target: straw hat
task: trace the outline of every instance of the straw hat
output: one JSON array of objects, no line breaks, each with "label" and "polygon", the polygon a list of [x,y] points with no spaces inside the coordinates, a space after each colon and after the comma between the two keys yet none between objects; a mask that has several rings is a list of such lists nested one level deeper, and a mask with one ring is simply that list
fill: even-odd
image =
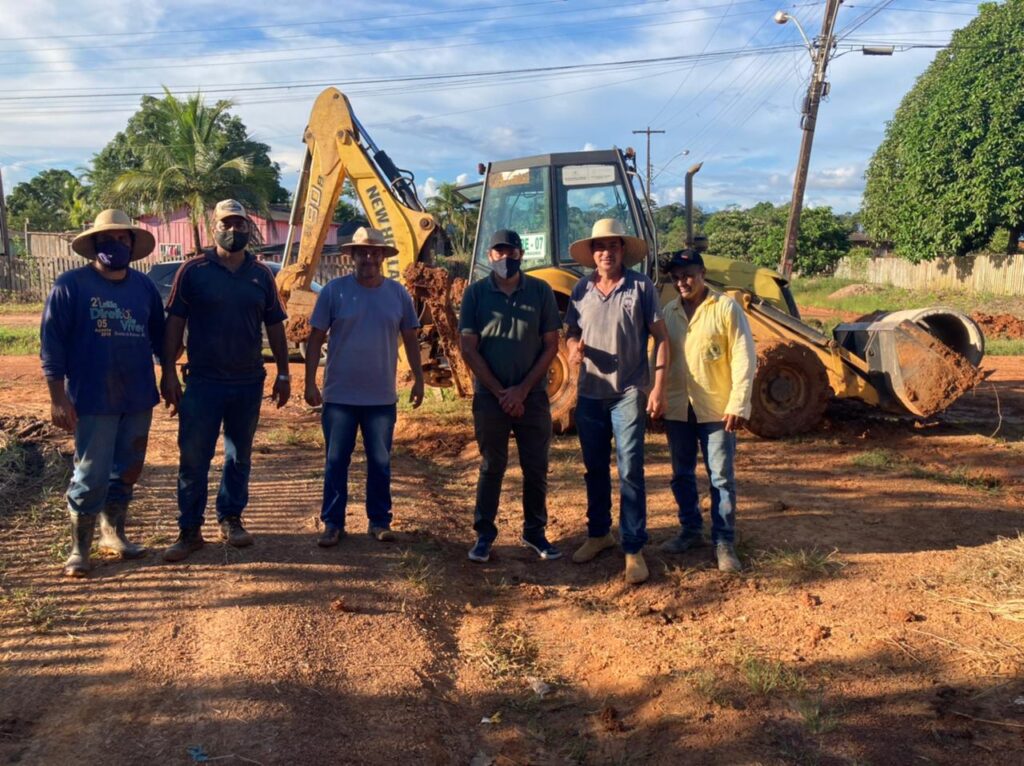
[{"label": "straw hat", "polygon": [[590,243],[595,239],[620,238],[624,241],[624,252],[623,263],[624,267],[629,267],[642,261],[648,254],[648,245],[643,239],[627,235],[623,225],[618,219],[606,218],[595,221],[590,237],[573,242],[569,248],[569,254],[577,262],[586,267],[595,268],[595,262]]},{"label": "straw hat", "polygon": [[78,254],[93,260],[96,256],[94,235],[105,231],[126,230],[134,233],[134,244],[131,255],[132,262],[145,257],[155,248],[155,239],[152,233],[133,224],[131,219],[125,212],[115,209],[107,209],[97,215],[92,227],[76,236],[72,242],[72,249]]},{"label": "straw hat", "polygon": [[392,256],[398,253],[398,249],[387,243],[382,232],[376,229],[369,227],[359,227],[354,233],[350,241],[340,246],[339,250],[343,252],[356,247],[368,247],[377,248],[384,251],[385,257]]}]

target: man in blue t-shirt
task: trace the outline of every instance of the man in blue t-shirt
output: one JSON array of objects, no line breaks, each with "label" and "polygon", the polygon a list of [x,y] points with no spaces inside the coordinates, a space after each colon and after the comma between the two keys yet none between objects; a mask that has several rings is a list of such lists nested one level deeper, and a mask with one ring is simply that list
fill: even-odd
[{"label": "man in blue t-shirt", "polygon": [[[398,250],[385,242],[382,232],[362,226],[340,250],[352,254],[356,273],[331,280],[320,292],[310,322],[312,329],[307,344],[305,401],[311,406],[321,406],[326,459],[321,517],[325,527],[317,542],[322,547],[336,546],[345,532],[348,469],[358,430],[362,432],[367,467],[366,502],[369,535],[382,542],[395,539],[391,530],[390,456],[397,409],[396,377],[399,336],[415,379],[410,398],[414,409],[422,403],[424,385],[417,334],[418,319],[411,296],[399,282],[383,277],[382,262]],[[316,375],[324,338],[329,338],[323,392],[317,387]]]},{"label": "man in blue t-shirt", "polygon": [[51,418],[56,425],[75,434],[74,472],[66,495],[71,523],[72,547],[63,571],[66,576],[85,577],[90,569],[90,552],[98,516],[101,522],[100,547],[128,559],[143,556],[145,549],[128,541],[125,531],[127,508],[144,463],[153,408],[159,400],[156,386],[153,357],[162,353],[164,315],[158,290],[149,278],[128,266],[130,262],[147,256],[156,244],[153,235],[134,225],[124,212],[110,209],[99,213],[93,226],[72,241],[72,249],[92,262],[58,277],[46,303],[41,324],[41,360],[51,399]]},{"label": "man in blue t-shirt", "polygon": [[[264,325],[278,371],[271,396],[281,408],[290,398],[290,380],[284,322],[286,317],[271,270],[246,251],[253,227],[242,204],[234,200],[223,200],[215,206],[214,248],[191,259],[178,269],[167,306],[168,316],[161,390],[168,407],[179,414],[178,540],[162,554],[166,561],[180,561],[205,544],[201,532],[207,500],[208,473],[222,424],[224,439],[224,465],[215,507],[222,541],[237,548],[253,544],[253,538],[240,521],[247,503],[253,438],[258,424],[265,374],[262,352],[262,329]],[[187,326],[188,336],[184,394],[177,374],[176,359]]]}]

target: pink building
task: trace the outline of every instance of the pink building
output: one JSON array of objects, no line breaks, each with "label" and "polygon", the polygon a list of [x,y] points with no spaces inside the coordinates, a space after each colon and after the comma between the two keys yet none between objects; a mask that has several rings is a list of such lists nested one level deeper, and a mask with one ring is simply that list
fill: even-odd
[{"label": "pink building", "polygon": [[[192,227],[185,209],[181,208],[165,221],[158,216],[148,215],[140,216],[137,222],[139,226],[151,232],[157,240],[154,250],[154,260],[171,260],[184,258],[191,254],[193,245],[193,236]],[[282,246],[287,238],[289,213],[289,209],[278,209],[272,208],[268,219],[254,212],[249,215],[258,228],[264,246]],[[331,223],[325,245],[336,245],[338,240],[338,224]],[[212,243],[208,231],[200,225],[201,247],[211,247]],[[296,228],[295,241],[300,241],[302,229],[301,225]],[[212,222],[212,210],[209,218]]]}]

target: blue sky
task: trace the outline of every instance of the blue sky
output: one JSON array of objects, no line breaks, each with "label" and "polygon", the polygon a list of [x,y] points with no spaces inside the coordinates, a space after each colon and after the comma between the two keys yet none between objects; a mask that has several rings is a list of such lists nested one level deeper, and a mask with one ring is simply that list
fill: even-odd
[{"label": "blue sky", "polygon": [[[648,127],[667,131],[652,138],[654,194],[662,202],[681,200],[684,171],[696,161],[705,163],[696,181],[696,201],[708,208],[788,201],[800,138],[799,112],[812,66],[796,25],[772,23],[779,8],[797,18],[812,39],[820,29],[824,2],[779,3],[768,0],[490,0],[395,2],[390,0],[298,3],[137,0],[0,0],[0,165],[6,192],[47,167],[80,172],[137,109],[141,93],[159,95],[164,84],[179,92],[202,90],[210,99],[229,98],[254,137],[270,145],[272,158],[281,164],[286,188],[293,188],[304,148],[300,140],[314,97],[328,84],[342,89],[372,138],[429,193],[439,181],[473,180],[478,162],[549,152],[634,145],[644,161],[644,137],[631,132]],[[976,15],[977,3],[949,0],[847,0],[839,13],[840,50],[830,67],[831,94],[820,111],[805,201],[843,211],[859,208],[865,168],[901,98],[933,59],[935,48],[909,47],[889,57],[862,56],[861,45],[941,45]]]}]

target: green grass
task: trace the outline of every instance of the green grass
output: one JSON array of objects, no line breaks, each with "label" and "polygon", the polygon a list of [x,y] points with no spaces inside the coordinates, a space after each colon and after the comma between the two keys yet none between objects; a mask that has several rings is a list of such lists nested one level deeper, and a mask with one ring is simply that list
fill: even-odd
[{"label": "green grass", "polygon": [[920,291],[872,284],[872,293],[837,299],[828,298],[832,293],[845,286],[864,283],[857,280],[830,278],[799,278],[793,281],[791,288],[798,306],[818,307],[863,314],[878,310],[893,311],[937,305],[949,306],[969,313],[979,309],[987,313],[1009,313],[1024,317],[1024,297],[947,291]]},{"label": "green grass", "polygon": [[778,578],[787,585],[791,585],[835,577],[846,566],[846,562],[839,558],[837,549],[827,551],[815,547],[808,549],[787,550],[776,548],[763,551],[755,557],[754,563],[757,568]]},{"label": "green grass", "polygon": [[446,421],[471,420],[471,401],[469,397],[459,398],[454,388],[438,388],[426,387],[423,402],[419,408],[414,410],[409,400],[410,386],[405,386],[398,389],[397,411],[407,416],[422,417],[435,420]]},{"label": "green grass", "polygon": [[1002,481],[999,477],[980,470],[970,469],[965,466],[957,466],[942,470],[937,470],[923,466],[908,458],[886,449],[873,449],[855,455],[849,460],[853,465],[868,470],[882,472],[891,472],[901,475],[950,485],[961,486],[969,489],[993,493],[1002,489]]},{"label": "green grass", "polygon": [[786,667],[781,661],[765,659],[757,656],[746,656],[739,661],[737,669],[751,691],[758,696],[767,696],[777,692],[798,694],[804,691],[806,683],[803,677],[798,673]]},{"label": "green grass", "polygon": [[989,356],[1019,356],[1024,355],[1024,339],[985,338],[985,353]]},{"label": "green grass", "polygon": [[30,588],[21,588],[13,591],[2,599],[9,603],[25,620],[34,631],[40,633],[46,633],[53,629],[56,622],[64,616],[60,608],[57,598],[50,596],[41,596],[37,594]]},{"label": "green grass", "polygon": [[43,303],[39,302],[24,303],[22,302],[4,302],[0,304],[0,316],[7,314],[30,314],[34,313],[41,314],[44,307]]},{"label": "green grass", "polygon": [[815,735],[822,735],[835,730],[839,722],[839,717],[837,713],[827,709],[822,695],[818,694],[798,699],[794,704],[794,708],[808,732]]},{"label": "green grass", "polygon": [[34,355],[40,352],[39,328],[35,327],[10,328],[0,327],[0,355]]}]

